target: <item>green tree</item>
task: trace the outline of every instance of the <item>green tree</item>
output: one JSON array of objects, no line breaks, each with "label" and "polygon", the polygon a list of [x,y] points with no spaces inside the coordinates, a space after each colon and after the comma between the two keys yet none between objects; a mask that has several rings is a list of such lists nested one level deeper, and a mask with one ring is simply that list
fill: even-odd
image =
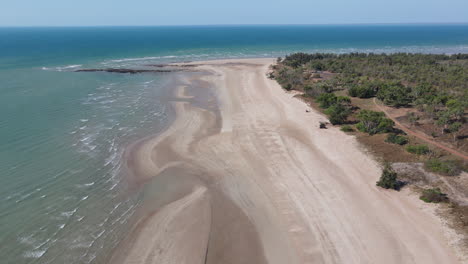
[{"label": "green tree", "polygon": [[397,107],[409,105],[412,101],[411,94],[411,88],[406,87],[399,83],[389,83],[381,87],[377,93],[377,98],[385,103],[384,104]]},{"label": "green tree", "polygon": [[394,122],[384,116],[386,115],[382,112],[378,112],[369,110],[361,110],[357,116],[360,122],[355,126],[361,131],[366,132],[372,135],[379,133],[391,132],[393,130]]},{"label": "green tree", "polygon": [[454,99],[451,99],[447,101],[445,105],[451,118],[458,120],[461,120],[463,117],[465,110],[466,107],[464,103],[458,100]]},{"label": "green tree", "polygon": [[326,110],[325,112],[328,116],[330,121],[333,125],[342,124],[346,121],[351,112],[349,107],[339,103],[335,103]]},{"label": "green tree", "polygon": [[451,118],[452,114],[447,110],[443,110],[445,111],[439,111],[437,114],[437,119],[436,124],[441,127],[442,131],[441,129],[442,134],[446,134],[445,133],[448,129],[448,127],[451,122]]},{"label": "green tree", "polygon": [[377,182],[376,185],[383,188],[387,189],[391,189],[398,190],[401,186],[401,185],[397,178],[397,173],[393,170],[389,164],[386,164],[383,170],[382,174],[380,178]]},{"label": "green tree", "polygon": [[458,133],[462,127],[462,123],[460,122],[455,122],[451,124],[450,123],[449,129],[453,136],[453,140],[456,141]]},{"label": "green tree", "polygon": [[320,94],[316,99],[316,100],[321,108],[328,108],[333,105],[337,103],[337,97],[335,94],[331,93],[322,93],[324,94]]}]

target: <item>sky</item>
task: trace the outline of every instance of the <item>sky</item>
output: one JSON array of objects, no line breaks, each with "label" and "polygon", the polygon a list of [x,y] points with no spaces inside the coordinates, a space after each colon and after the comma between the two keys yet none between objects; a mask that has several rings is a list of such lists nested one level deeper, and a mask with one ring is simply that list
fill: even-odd
[{"label": "sky", "polygon": [[111,26],[126,25],[130,26],[145,25],[205,25],[244,24],[349,24],[372,23],[468,23],[468,0],[319,0],[233,0],[229,1],[221,0],[74,0],[15,0],[11,1],[3,0],[0,6],[0,26]]}]

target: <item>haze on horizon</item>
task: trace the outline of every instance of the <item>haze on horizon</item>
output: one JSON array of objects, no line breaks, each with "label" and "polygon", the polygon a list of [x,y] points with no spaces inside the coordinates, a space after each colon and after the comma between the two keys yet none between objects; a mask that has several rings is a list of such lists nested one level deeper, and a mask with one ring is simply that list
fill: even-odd
[{"label": "haze on horizon", "polygon": [[265,0],[249,1],[245,0],[229,1],[204,0],[196,1],[162,1],[140,0],[133,1],[115,0],[83,0],[79,1],[47,0],[40,1],[27,0],[23,1],[10,1],[3,3],[0,12],[0,26],[112,26],[125,25],[129,26],[158,25],[198,25],[243,24],[347,24],[370,23],[467,23],[468,0],[448,0],[444,1],[434,0],[396,0],[392,1],[382,0],[339,0],[319,1],[293,0],[269,1]]}]

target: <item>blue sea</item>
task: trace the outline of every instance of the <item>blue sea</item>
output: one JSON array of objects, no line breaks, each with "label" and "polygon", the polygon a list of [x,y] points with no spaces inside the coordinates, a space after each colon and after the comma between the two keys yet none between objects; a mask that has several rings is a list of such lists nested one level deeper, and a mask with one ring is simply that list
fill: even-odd
[{"label": "blue sea", "polygon": [[100,72],[94,73],[78,73],[73,71],[85,68],[137,68],[149,64],[203,60],[223,58],[277,57],[296,52],[332,52],[336,53],[357,52],[391,53],[395,52],[430,53],[468,53],[468,24],[436,25],[415,25],[225,26],[41,28],[0,28],[0,263],[105,263],[118,245],[127,235],[138,217],[138,211],[147,192],[144,187],[136,188],[126,181],[126,172],[122,162],[125,149],[138,139],[160,132],[170,125],[173,116],[169,103],[172,81],[178,73],[117,74]]}]

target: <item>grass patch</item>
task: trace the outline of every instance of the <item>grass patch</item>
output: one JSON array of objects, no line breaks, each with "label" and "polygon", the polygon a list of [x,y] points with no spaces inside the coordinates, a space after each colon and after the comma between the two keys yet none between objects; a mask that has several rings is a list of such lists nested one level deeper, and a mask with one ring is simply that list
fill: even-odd
[{"label": "grass patch", "polygon": [[340,130],[344,132],[353,132],[354,130],[354,128],[350,125],[346,125],[342,126]]},{"label": "grass patch", "polygon": [[452,160],[443,160],[436,158],[431,158],[425,162],[425,168],[429,171],[448,176],[453,176],[457,175],[461,172],[461,168],[459,164],[456,161]]},{"label": "grass patch", "polygon": [[388,135],[385,141],[389,143],[400,145],[404,145],[408,143],[408,141],[409,141],[407,137],[399,135],[392,133]]},{"label": "grass patch", "polygon": [[449,199],[448,198],[446,194],[441,192],[442,191],[438,188],[434,188],[432,189],[427,189],[423,190],[422,194],[420,197],[421,200],[427,203],[433,203],[448,202]]},{"label": "grass patch", "polygon": [[428,146],[426,145],[411,145],[406,147],[406,151],[409,151],[407,152],[412,153],[418,155],[425,155],[429,153],[430,151]]}]

